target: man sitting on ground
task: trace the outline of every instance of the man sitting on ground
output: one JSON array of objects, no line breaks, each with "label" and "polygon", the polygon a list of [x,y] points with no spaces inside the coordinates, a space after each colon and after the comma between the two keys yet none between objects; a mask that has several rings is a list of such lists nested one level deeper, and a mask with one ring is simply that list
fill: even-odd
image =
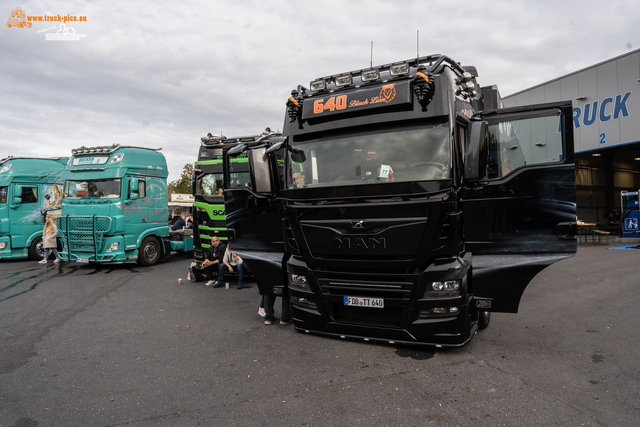
[{"label": "man sitting on ground", "polygon": [[211,241],[211,245],[207,250],[204,261],[202,264],[204,271],[208,276],[212,278],[217,277],[217,280],[211,280],[206,283],[206,286],[212,286],[217,288],[222,286],[225,265],[224,265],[223,260],[226,249],[226,245],[220,242],[217,236],[213,236]]}]

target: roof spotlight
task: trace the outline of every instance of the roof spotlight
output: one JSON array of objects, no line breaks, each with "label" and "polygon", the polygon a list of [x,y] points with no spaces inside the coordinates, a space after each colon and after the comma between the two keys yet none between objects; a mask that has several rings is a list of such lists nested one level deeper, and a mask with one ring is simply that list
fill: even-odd
[{"label": "roof spotlight", "polygon": [[370,70],[366,70],[362,72],[361,76],[361,80],[364,82],[372,81],[376,80],[380,78],[380,74],[379,69],[372,69]]},{"label": "roof spotlight", "polygon": [[396,64],[391,66],[389,71],[392,76],[397,76],[409,73],[410,67],[408,63],[402,63],[400,64]]},{"label": "roof spotlight", "polygon": [[339,87],[351,85],[353,82],[352,76],[349,74],[347,75],[340,76],[336,78],[335,79],[335,85]]},{"label": "roof spotlight", "polygon": [[321,80],[317,80],[310,83],[310,89],[313,91],[318,91],[325,90],[326,88],[326,83],[324,79],[319,79]]}]

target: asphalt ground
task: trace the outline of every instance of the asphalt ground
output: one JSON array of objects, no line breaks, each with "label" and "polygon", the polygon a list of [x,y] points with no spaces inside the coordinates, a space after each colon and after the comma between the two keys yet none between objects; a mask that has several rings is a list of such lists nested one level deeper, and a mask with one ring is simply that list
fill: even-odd
[{"label": "asphalt ground", "polygon": [[457,349],[408,348],[331,339],[294,332],[293,326],[265,325],[257,313],[259,297],[255,283],[238,291],[232,279],[230,289],[215,289],[187,282],[188,255],[176,255],[156,267],[37,264],[31,261],[0,261],[0,426],[183,426],[214,425],[269,426],[273,425],[476,426],[637,426],[640,419],[640,321],[638,282],[640,250],[610,250],[624,244],[613,240],[609,244],[579,246],[577,256],[559,262],[540,273],[525,291],[518,314],[493,313],[489,327],[479,332],[467,346]]}]

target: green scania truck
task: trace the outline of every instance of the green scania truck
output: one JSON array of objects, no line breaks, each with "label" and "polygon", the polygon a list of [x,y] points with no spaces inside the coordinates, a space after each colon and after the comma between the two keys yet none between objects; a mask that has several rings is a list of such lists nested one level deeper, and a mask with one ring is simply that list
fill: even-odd
[{"label": "green scania truck", "polygon": [[59,235],[63,248],[60,254],[61,259],[68,261],[105,263],[122,263],[137,262],[146,266],[154,265],[172,251],[189,251],[194,248],[190,230],[170,231],[168,224],[168,200],[167,181],[168,171],[165,157],[156,149],[115,145],[111,146],[83,147],[72,150],[72,156],[65,171],[61,216],[57,220]]},{"label": "green scania truck", "polygon": [[19,259],[28,257],[35,260],[43,259],[42,233],[46,215],[60,215],[63,175],[68,157],[45,158],[8,157],[0,160],[0,259]]}]

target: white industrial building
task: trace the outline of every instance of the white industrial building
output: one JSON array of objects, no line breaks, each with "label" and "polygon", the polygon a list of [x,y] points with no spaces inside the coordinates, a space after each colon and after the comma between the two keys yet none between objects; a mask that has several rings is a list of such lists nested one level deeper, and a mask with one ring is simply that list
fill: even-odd
[{"label": "white industrial building", "polygon": [[529,105],[572,99],[576,166],[577,213],[580,221],[599,222],[616,207],[620,207],[620,191],[637,191],[640,187],[640,49],[502,98],[505,107]]}]

